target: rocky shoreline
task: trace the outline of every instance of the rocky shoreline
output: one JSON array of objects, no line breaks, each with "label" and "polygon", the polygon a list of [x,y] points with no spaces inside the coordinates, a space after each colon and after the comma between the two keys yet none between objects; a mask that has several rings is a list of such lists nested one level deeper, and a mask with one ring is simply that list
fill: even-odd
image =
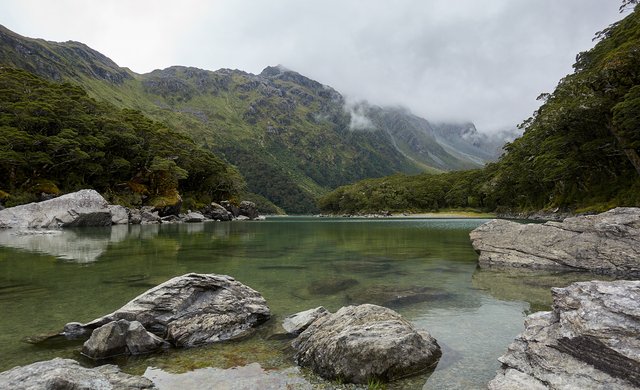
[{"label": "rocky shoreline", "polygon": [[208,221],[261,220],[265,218],[259,214],[254,202],[243,201],[236,205],[226,200],[219,204],[213,202],[200,211],[190,211],[185,214],[179,214],[179,208],[157,208],[146,206],[139,209],[133,209],[118,205],[110,205],[97,191],[85,189],[40,202],[26,204],[0,210],[0,228],[37,229],[54,229],[71,227],[94,226],[106,226],[122,224],[192,223]]},{"label": "rocky shoreline", "polygon": [[508,348],[507,352],[498,359],[503,364],[496,376],[487,386],[491,390],[546,389],[637,389],[640,385],[640,345],[637,338],[640,333],[640,281],[615,281],[611,282],[592,281],[575,283],[565,288],[553,288],[553,310],[549,312],[536,312],[525,319],[525,329]]},{"label": "rocky shoreline", "polygon": [[[575,282],[564,288],[552,288],[553,311],[532,313],[525,320],[525,329],[508,348],[507,352],[498,359],[503,365],[488,386],[489,390],[546,389],[634,389],[640,387],[640,345],[638,339],[640,332],[640,281],[599,281]],[[640,277],[640,208],[616,208],[600,214],[579,216],[538,224],[524,224],[503,220],[492,220],[469,233],[473,247],[479,254],[478,267],[487,269],[580,271],[629,278]]]}]

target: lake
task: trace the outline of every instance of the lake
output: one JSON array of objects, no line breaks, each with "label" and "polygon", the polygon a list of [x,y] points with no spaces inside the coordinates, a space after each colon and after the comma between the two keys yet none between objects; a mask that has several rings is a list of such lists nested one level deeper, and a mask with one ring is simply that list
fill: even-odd
[{"label": "lake", "polygon": [[287,341],[270,338],[286,315],[322,305],[332,312],[348,304],[375,303],[394,308],[418,328],[428,330],[443,347],[443,357],[433,373],[393,383],[389,389],[469,389],[485,387],[499,366],[497,359],[523,327],[523,319],[530,312],[549,309],[551,298],[549,287],[589,278],[583,275],[545,274],[523,274],[477,270],[477,256],[470,243],[467,233],[487,220],[479,219],[343,219],[296,217],[273,217],[261,222],[212,222],[193,224],[134,225],[46,232],[42,234],[19,234],[10,230],[0,231],[0,370],[58,356],[74,358],[87,365],[92,364],[79,354],[80,342],[61,341],[32,344],[25,341],[38,335],[59,331],[65,323],[72,321],[86,322],[115,310],[140,293],[175,276],[191,272],[227,274],[262,293],[270,306],[274,318],[249,339],[190,349],[172,350],[153,355],[115,360],[126,372],[142,374],[151,366],[156,374],[195,373],[189,380],[197,384],[198,375],[224,368],[250,366],[273,372],[282,371],[320,385],[324,382],[305,370],[289,369],[295,365]]}]

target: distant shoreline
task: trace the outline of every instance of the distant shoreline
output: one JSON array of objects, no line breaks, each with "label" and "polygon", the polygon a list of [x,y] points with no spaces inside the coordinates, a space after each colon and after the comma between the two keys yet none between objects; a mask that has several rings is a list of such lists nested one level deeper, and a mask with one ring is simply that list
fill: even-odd
[{"label": "distant shoreline", "polygon": [[438,219],[449,218],[454,219],[485,218],[487,219],[498,218],[496,214],[492,213],[473,211],[466,211],[446,210],[448,211],[430,212],[418,212],[414,213],[410,212],[382,213],[352,214],[321,214],[313,215],[313,217],[322,218],[353,218],[376,219],[396,219],[400,218],[413,219]]},{"label": "distant shoreline", "polygon": [[402,213],[392,214],[391,218],[399,218],[397,217],[406,218],[497,218],[496,214],[490,213],[477,212],[461,211],[444,211],[442,212],[416,213]]}]

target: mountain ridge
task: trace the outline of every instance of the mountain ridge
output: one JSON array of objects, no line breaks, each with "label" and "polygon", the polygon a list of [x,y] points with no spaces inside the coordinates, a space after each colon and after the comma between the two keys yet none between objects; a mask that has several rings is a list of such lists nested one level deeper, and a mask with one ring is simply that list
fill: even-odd
[{"label": "mountain ridge", "polygon": [[425,171],[435,172],[478,167],[491,159],[478,147],[466,145],[466,150],[456,151],[459,146],[447,144],[433,134],[434,129],[428,121],[410,113],[360,102],[359,106],[369,115],[372,127],[352,130],[353,115],[347,110],[344,97],[336,90],[280,65],[267,67],[258,75],[239,70],[221,69],[214,71],[182,66],[174,66],[141,75],[121,67],[97,51],[81,43],[71,41],[60,43],[24,37],[0,26],[0,64],[20,68],[57,82],[70,81],[81,85],[94,98],[106,101],[118,107],[136,109],[153,119],[189,136],[197,143],[219,155],[238,168],[246,179],[249,190],[263,196],[289,212],[296,213],[315,211],[315,199],[333,188],[362,179],[397,173],[413,174]]}]

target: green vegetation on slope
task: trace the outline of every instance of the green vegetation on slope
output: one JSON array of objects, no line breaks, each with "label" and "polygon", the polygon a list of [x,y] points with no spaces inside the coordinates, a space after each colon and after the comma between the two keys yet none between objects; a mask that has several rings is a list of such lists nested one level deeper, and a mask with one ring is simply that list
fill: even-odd
[{"label": "green vegetation on slope", "polygon": [[540,95],[544,103],[534,115],[523,123],[524,135],[505,147],[507,153],[496,163],[490,164],[482,170],[438,175],[396,176],[342,187],[322,198],[320,204],[323,210],[335,212],[375,211],[384,209],[397,210],[436,210],[443,207],[479,207],[489,210],[535,210],[558,207],[563,209],[596,211],[623,205],[640,205],[640,66],[640,9],[636,8],[632,14],[598,34],[602,40],[591,50],[578,55],[574,73],[562,79],[553,93]]},{"label": "green vegetation on slope", "polygon": [[403,111],[362,105],[366,115],[370,116],[372,127],[355,131],[350,128],[351,115],[345,108],[345,101],[338,92],[315,81],[281,67],[267,67],[259,76],[236,70],[222,69],[215,72],[178,66],[139,75],[119,66],[100,53],[78,42],[57,43],[23,37],[0,26],[0,64],[26,70],[52,81],[77,83],[94,99],[107,102],[119,108],[134,109],[180,133],[239,168],[246,180],[249,190],[275,203],[290,213],[315,212],[317,197],[338,186],[366,178],[379,177],[400,172],[410,174],[479,167],[479,160],[440,146],[429,122]]},{"label": "green vegetation on slope", "polygon": [[384,210],[394,212],[406,211],[417,212],[428,212],[456,208],[491,209],[492,201],[488,195],[485,180],[485,172],[481,170],[473,170],[435,174],[424,174],[412,176],[402,175],[395,175],[383,178],[364,180],[354,184],[341,187],[321,198],[319,202],[320,207],[323,211],[333,213],[347,213],[378,212]]},{"label": "green vegetation on slope", "polygon": [[211,153],[199,147],[190,139],[146,118],[138,111],[118,109],[109,104],[98,102],[88,96],[82,88],[66,83],[52,83],[23,70],[0,67],[0,192],[5,194],[5,204],[10,205],[36,200],[41,193],[54,194],[90,187],[98,190],[114,201],[130,205],[172,203],[178,191],[186,197],[188,204],[209,202],[234,196],[242,190],[244,184],[240,174]]}]

